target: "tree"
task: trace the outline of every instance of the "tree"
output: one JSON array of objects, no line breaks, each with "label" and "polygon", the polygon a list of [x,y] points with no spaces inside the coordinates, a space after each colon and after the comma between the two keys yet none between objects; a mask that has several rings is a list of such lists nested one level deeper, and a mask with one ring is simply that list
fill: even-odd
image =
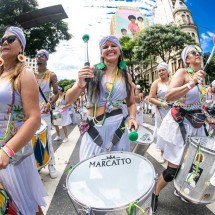
[{"label": "tree", "polygon": [[194,40],[191,36],[186,33],[182,32],[180,28],[173,24],[164,25],[156,24],[146,29],[145,30],[145,31],[140,32],[136,38],[135,36],[135,50],[134,48],[135,57],[141,61],[146,59],[150,56],[156,56],[161,58],[164,62],[168,63],[171,58],[175,55],[182,51],[182,50],[186,44],[196,44]]},{"label": "tree", "polygon": [[[71,39],[72,35],[68,33],[68,23],[61,21],[57,22],[50,22],[34,27],[30,29],[24,29],[26,37],[27,43],[25,52],[27,56],[31,57],[35,57],[36,51],[40,49],[47,49],[51,53],[56,51],[55,47],[59,44],[60,40],[67,40]],[[0,15],[1,19],[0,30],[1,36],[4,32],[4,30],[8,25],[13,25],[21,27],[17,21],[16,22],[16,17],[24,13],[32,11],[37,9],[38,4],[36,0],[0,0]]]},{"label": "tree", "polygon": [[76,80],[62,79],[64,80],[60,80],[58,83],[58,85],[63,87],[65,92],[74,85],[75,81]]},{"label": "tree", "polygon": [[133,50],[134,46],[134,40],[127,36],[123,37],[121,37],[120,40],[121,46],[122,44],[123,57],[129,69],[129,74],[130,72],[133,82],[135,78],[134,74],[134,70],[133,69],[134,65],[138,64],[137,63],[134,58],[133,56],[134,54]]}]

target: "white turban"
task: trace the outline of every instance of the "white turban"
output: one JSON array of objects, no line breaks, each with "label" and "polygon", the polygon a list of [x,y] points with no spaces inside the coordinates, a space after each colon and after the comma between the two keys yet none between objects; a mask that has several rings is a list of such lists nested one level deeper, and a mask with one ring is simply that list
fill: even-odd
[{"label": "white turban", "polygon": [[164,69],[168,72],[166,73],[169,73],[168,64],[164,62],[163,62],[159,64],[158,63],[157,70],[158,71],[162,69]]},{"label": "white turban", "polygon": [[215,79],[211,84],[212,87],[215,88]]},{"label": "white turban", "polygon": [[201,50],[198,46],[192,45],[188,45],[190,46],[185,47],[182,52],[181,55],[181,56],[184,66],[188,67],[186,66],[188,66],[186,62],[186,59],[188,54],[190,50],[195,49],[199,52],[201,52]]}]

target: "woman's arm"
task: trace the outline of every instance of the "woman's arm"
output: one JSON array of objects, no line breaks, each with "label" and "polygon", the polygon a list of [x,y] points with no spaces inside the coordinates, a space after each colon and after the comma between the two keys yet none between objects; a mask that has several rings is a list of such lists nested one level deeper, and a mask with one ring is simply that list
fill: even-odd
[{"label": "woman's arm", "polygon": [[37,83],[34,75],[29,69],[25,69],[20,76],[19,85],[18,85],[21,96],[22,104],[23,105],[24,119],[25,120],[23,124],[16,134],[15,133],[14,137],[9,140],[6,145],[10,147],[15,152],[17,152],[29,142],[37,130],[41,123],[41,117],[39,105],[39,92]]},{"label": "woman's arm", "polygon": [[175,101],[181,98],[186,94],[187,94],[189,90],[193,88],[196,84],[206,76],[206,74],[204,71],[200,70],[194,74],[194,75],[191,80],[190,78],[186,70],[187,69],[179,69],[174,75],[171,81],[169,88],[165,97],[166,100],[169,101]]},{"label": "woman's arm", "polygon": [[67,103],[73,104],[78,98],[79,97],[86,86],[86,82],[85,79],[88,78],[93,78],[94,76],[94,75],[93,71],[94,67],[87,67],[89,66],[82,68],[78,73],[78,79],[75,84],[74,84],[72,88],[71,88],[66,92],[66,96],[65,98]]},{"label": "woman's arm", "polygon": [[162,102],[157,99],[157,91],[158,85],[157,81],[154,81],[151,86],[149,96],[148,95],[149,102],[155,105],[159,106],[161,103]]},{"label": "woman's arm", "polygon": [[138,125],[136,121],[136,112],[137,110],[134,97],[134,88],[133,88],[131,76],[128,73],[128,79],[131,86],[130,93],[130,94],[126,99],[126,103],[129,110],[129,116],[128,125],[128,129],[131,129],[132,125],[134,125],[136,131],[137,129],[138,131]]}]

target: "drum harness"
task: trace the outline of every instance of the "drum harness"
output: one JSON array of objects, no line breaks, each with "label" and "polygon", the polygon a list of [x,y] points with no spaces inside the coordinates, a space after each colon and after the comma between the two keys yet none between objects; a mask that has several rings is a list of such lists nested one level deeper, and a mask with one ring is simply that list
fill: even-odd
[{"label": "drum harness", "polygon": [[[103,141],[98,131],[95,127],[96,124],[94,120],[92,118],[91,120],[87,119],[87,122],[89,126],[89,128],[87,132],[95,143],[99,146],[102,146],[103,142]],[[122,121],[120,125],[115,132],[113,137],[112,140],[112,144],[114,145],[118,143],[122,136],[125,130],[125,121],[127,117],[123,117]],[[122,110],[121,109],[118,109],[114,110],[109,113],[107,111],[106,115],[106,118],[117,115],[122,114]],[[98,121],[103,120],[104,114],[97,116],[96,119]]]},{"label": "drum harness", "polygon": [[[171,109],[171,114],[174,119],[179,125],[179,126],[184,142],[185,145],[186,135],[186,131],[183,121],[184,121],[184,117],[189,121],[190,121],[190,117],[194,116],[193,115],[193,114],[198,113],[202,113],[202,111],[200,110],[196,110],[188,111],[182,108],[177,106],[173,106]],[[207,137],[208,135],[208,131],[207,131],[205,122],[202,123],[202,125],[204,126],[204,130]]]}]

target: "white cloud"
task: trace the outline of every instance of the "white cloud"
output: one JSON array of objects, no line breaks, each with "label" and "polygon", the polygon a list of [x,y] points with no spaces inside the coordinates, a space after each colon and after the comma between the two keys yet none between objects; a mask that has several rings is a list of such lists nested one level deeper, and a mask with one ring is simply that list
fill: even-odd
[{"label": "white cloud", "polygon": [[213,40],[214,33],[207,31],[209,32],[203,33],[200,35],[200,40],[201,46],[203,50],[207,50],[211,47],[211,43]]},{"label": "white cloud", "polygon": [[88,42],[88,46],[90,63],[94,64],[98,62],[100,58],[99,53],[99,49],[98,45],[101,38],[109,34],[110,24],[111,18],[113,14],[110,13],[116,12],[118,6],[123,6],[140,7],[141,12],[149,18],[152,12],[152,8],[155,3],[155,0],[138,0],[131,2],[127,0],[116,1],[114,0],[45,0],[38,0],[40,8],[46,7],[54,5],[61,4],[66,12],[69,18],[63,21],[68,22],[69,26],[69,31],[74,37],[69,41],[63,41],[58,45],[56,53],[51,54],[48,63],[48,67],[56,73],[59,79],[67,78],[70,79],[75,79],[77,75],[78,70],[82,67],[85,61],[85,44],[81,37],[85,34],[89,34],[90,38]]}]

